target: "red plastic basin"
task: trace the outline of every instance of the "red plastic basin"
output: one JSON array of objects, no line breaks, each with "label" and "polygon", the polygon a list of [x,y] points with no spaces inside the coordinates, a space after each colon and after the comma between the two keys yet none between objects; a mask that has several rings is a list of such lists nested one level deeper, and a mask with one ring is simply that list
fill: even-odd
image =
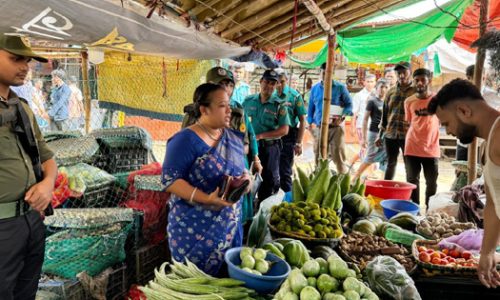
[{"label": "red plastic basin", "polygon": [[411,196],[412,190],[416,188],[416,185],[410,183],[388,180],[365,180],[366,187],[365,196],[371,195],[379,198],[386,199],[396,199],[409,200]]}]

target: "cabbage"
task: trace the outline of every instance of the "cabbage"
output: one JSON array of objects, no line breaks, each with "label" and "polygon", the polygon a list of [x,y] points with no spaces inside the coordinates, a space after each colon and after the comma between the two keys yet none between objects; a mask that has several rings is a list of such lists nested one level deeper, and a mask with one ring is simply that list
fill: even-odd
[{"label": "cabbage", "polygon": [[327,293],[333,291],[337,291],[338,287],[339,287],[339,283],[336,279],[332,277],[327,274],[323,274],[318,277],[316,285],[317,285],[317,289],[322,293]]},{"label": "cabbage", "polygon": [[302,289],[308,285],[308,282],[306,278],[299,269],[295,269],[290,272],[290,274],[288,278],[290,285],[291,290],[296,294],[300,293]]},{"label": "cabbage", "polygon": [[292,292],[287,292],[282,298],[282,300],[299,300],[299,297],[295,294]]},{"label": "cabbage", "polygon": [[[300,300],[321,300],[321,296],[319,292],[314,288],[310,286],[305,286],[300,293]],[[358,299],[359,300],[359,296]]]},{"label": "cabbage", "polygon": [[330,259],[329,257],[329,268],[330,274],[334,277],[338,279],[343,279],[347,277],[349,273],[349,269],[348,269],[347,265],[342,259],[336,258]]},{"label": "cabbage", "polygon": [[326,293],[325,295],[324,293],[322,300],[346,300],[346,298],[342,295],[331,293]]},{"label": "cabbage", "polygon": [[319,274],[320,270],[320,263],[315,260],[307,260],[309,261],[305,262],[302,268],[302,272],[303,272],[305,276],[310,277],[315,277]]},{"label": "cabbage", "polygon": [[343,287],[344,291],[352,290],[361,295],[364,291],[364,287],[361,284],[357,279],[352,277],[349,277],[345,279],[343,283]]},{"label": "cabbage", "polygon": [[344,294],[343,294],[346,300],[360,300],[360,296],[359,295],[356,291],[352,290],[347,290],[349,291],[345,291]]}]

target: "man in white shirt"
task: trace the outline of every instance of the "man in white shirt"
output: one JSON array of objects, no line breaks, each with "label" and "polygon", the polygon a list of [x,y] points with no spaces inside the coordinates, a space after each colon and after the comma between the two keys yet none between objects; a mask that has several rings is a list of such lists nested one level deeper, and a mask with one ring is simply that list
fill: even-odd
[{"label": "man in white shirt", "polygon": [[364,88],[353,97],[353,120],[351,124],[352,133],[357,139],[358,145],[360,145],[360,152],[355,155],[352,159],[350,163],[351,165],[355,163],[358,159],[363,159],[365,150],[362,146],[364,138],[362,132],[363,121],[364,115],[366,108],[367,101],[370,97],[374,91],[375,86],[376,82],[376,76],[372,74],[368,74],[365,78],[364,83]]}]

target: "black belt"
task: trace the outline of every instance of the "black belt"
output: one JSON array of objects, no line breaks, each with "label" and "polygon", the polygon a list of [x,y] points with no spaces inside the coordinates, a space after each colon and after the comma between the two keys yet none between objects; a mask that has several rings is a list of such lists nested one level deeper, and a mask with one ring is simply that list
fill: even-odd
[{"label": "black belt", "polygon": [[277,144],[279,144],[281,141],[281,139],[277,139],[273,140],[259,140],[258,142],[260,147],[261,146],[271,146]]}]

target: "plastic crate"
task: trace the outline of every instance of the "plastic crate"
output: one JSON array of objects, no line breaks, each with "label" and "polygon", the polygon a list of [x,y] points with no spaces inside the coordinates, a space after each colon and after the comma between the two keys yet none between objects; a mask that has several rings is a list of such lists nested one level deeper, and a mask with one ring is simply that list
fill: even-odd
[{"label": "plastic crate", "polygon": [[115,150],[107,155],[108,159],[107,164],[105,170],[111,173],[128,172],[138,170],[144,165],[148,164],[149,150],[142,148],[131,148],[125,149]]},{"label": "plastic crate", "polygon": [[127,292],[128,281],[127,280],[127,268],[125,264],[123,264],[114,269],[109,276],[107,290],[106,295],[106,299],[111,300],[115,300],[122,299]]},{"label": "plastic crate", "polygon": [[64,208],[94,208],[115,207],[119,204],[116,198],[112,197],[111,192],[114,182],[111,183],[107,183],[100,185],[88,188],[84,193],[82,197],[78,198],[69,198],[70,201],[66,201]]},{"label": "plastic crate", "polygon": [[158,267],[163,263],[170,260],[170,253],[167,242],[166,240],[156,245],[150,245],[144,246],[136,250],[131,253],[127,265],[129,266],[130,284],[139,284],[144,285],[152,279],[154,278],[154,269]]},{"label": "plastic crate", "polygon": [[85,292],[82,286],[79,281],[75,280],[66,280],[62,281],[56,280],[50,280],[46,281],[40,281],[38,287],[38,291],[46,291],[58,296],[56,299],[67,300],[86,300],[90,298]]}]

